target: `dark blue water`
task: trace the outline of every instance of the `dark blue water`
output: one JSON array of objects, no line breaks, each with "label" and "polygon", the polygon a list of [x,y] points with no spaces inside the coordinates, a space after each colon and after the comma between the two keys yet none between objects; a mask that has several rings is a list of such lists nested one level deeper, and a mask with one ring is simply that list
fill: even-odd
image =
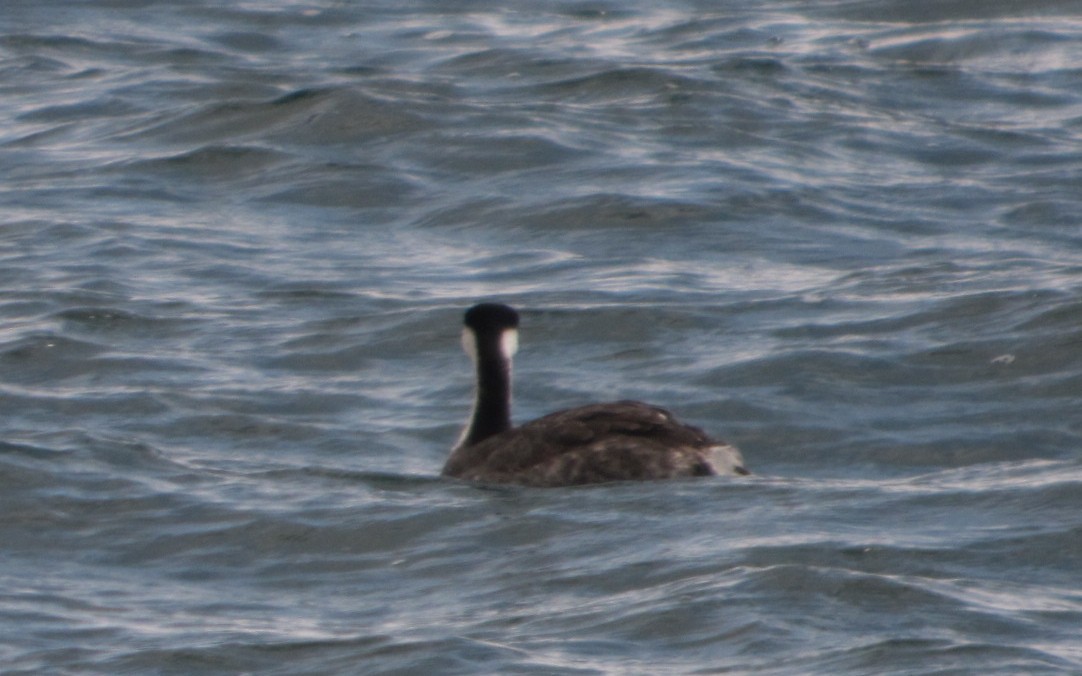
[{"label": "dark blue water", "polygon": [[[0,18],[0,657],[5,674],[308,674],[1079,673],[1082,662],[1082,19],[1072,3],[863,0],[650,3],[646,2],[179,3],[120,0],[109,2],[8,1]],[[480,299],[501,299],[523,310],[522,350],[516,365],[516,418],[606,398],[646,398],[742,447],[754,477],[569,489],[478,488],[437,476],[471,403],[469,364],[457,346],[462,310]]]}]

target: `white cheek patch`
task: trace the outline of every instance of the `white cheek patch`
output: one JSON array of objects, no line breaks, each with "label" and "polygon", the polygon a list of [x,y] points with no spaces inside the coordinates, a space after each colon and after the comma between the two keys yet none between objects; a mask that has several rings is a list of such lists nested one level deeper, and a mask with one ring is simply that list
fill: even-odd
[{"label": "white cheek patch", "polygon": [[[510,361],[518,349],[518,333],[516,329],[507,329],[501,333],[499,343],[500,355],[505,361]],[[478,356],[477,336],[471,328],[465,327],[462,332],[461,337],[461,342],[464,352],[476,363]]]},{"label": "white cheek patch", "polygon": [[462,329],[461,340],[462,347],[465,353],[469,356],[472,361],[477,362],[477,353],[476,336],[473,330],[468,327]]},{"label": "white cheek patch", "polygon": [[518,331],[515,329],[508,329],[502,332],[500,339],[500,347],[502,355],[509,362],[518,350]]}]

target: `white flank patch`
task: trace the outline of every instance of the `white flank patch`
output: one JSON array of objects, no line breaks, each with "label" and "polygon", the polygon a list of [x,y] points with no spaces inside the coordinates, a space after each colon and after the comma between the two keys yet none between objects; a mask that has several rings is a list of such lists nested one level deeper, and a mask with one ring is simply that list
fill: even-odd
[{"label": "white flank patch", "polygon": [[707,451],[707,460],[711,465],[716,473],[720,475],[729,475],[736,474],[736,468],[740,467],[744,467],[744,460],[740,451],[734,446],[726,444],[712,446]]}]

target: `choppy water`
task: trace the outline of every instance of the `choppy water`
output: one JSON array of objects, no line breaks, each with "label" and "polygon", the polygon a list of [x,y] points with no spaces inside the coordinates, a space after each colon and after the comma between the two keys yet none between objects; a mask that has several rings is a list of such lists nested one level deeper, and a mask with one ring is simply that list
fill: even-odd
[{"label": "choppy water", "polygon": [[[844,0],[732,2],[187,2],[14,0],[0,17],[0,662],[5,673],[307,674],[1078,673],[1082,671],[1082,18],[1074,2]],[[754,478],[575,489],[483,489],[440,480],[437,473],[470,404],[469,366],[456,345],[461,310],[479,298],[500,298],[525,310],[516,405],[520,420],[563,406],[616,397],[647,398],[743,447]]]}]

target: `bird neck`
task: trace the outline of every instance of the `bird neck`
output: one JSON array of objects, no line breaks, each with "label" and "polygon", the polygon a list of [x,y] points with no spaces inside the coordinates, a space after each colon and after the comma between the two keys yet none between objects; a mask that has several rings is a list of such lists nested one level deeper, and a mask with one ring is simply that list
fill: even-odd
[{"label": "bird neck", "polygon": [[512,365],[510,357],[502,354],[497,350],[486,351],[482,349],[478,351],[476,370],[476,392],[474,408],[470,423],[460,445],[472,445],[480,442],[489,437],[511,429],[511,377]]}]

